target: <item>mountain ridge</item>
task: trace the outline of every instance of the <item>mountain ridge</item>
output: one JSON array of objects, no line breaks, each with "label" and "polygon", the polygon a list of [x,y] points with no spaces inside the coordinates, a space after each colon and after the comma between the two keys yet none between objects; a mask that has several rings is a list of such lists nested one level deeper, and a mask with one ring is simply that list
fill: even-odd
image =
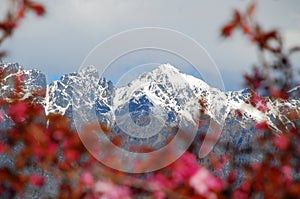
[{"label": "mountain ridge", "polygon": [[[116,88],[111,81],[99,77],[97,70],[94,66],[90,66],[79,71],[64,75],[59,79],[47,85],[45,75],[41,72],[37,70],[26,70],[18,64],[8,64],[2,63],[0,68],[5,77],[0,90],[1,98],[7,98],[12,93],[11,82],[10,78],[22,74],[24,75],[24,92],[21,97],[26,98],[30,96],[34,89],[45,90],[47,92],[37,95],[39,101],[44,105],[46,114],[52,113],[56,113],[72,117],[72,97],[74,90],[74,84],[80,84],[85,85],[85,89],[90,89],[91,97],[86,103],[91,107],[96,107],[97,111],[104,113],[115,111],[132,98],[137,98],[144,95],[157,106],[162,106],[168,112],[174,112],[190,119],[198,115],[194,112],[192,116],[190,113],[192,107],[197,111],[205,109],[206,113],[217,122],[221,124],[225,121],[229,113],[236,109],[241,111],[244,119],[252,119],[257,123],[265,121],[275,130],[279,130],[270,117],[280,117],[280,107],[285,106],[289,106],[297,109],[300,101],[294,97],[298,95],[299,90],[299,86],[291,90],[291,99],[285,102],[278,100],[272,101],[267,98],[263,98],[266,102],[266,112],[264,113],[249,103],[250,98],[253,91],[246,89],[238,91],[233,91],[223,92],[218,89],[211,87],[203,81],[190,75],[181,73],[178,69],[169,64],[163,64],[152,71],[142,74],[136,79],[132,81],[126,86]],[[197,99],[197,103],[193,103],[188,107],[183,107],[186,103],[190,102],[192,98]],[[202,100],[203,104],[198,105],[198,100]],[[115,119],[114,113],[110,119]],[[190,109],[184,111],[182,107]],[[289,120],[284,123],[291,123]]]},{"label": "mountain ridge", "polygon": [[[92,117],[96,117],[97,121],[112,131],[108,136],[111,141],[118,135],[122,141],[121,149],[131,150],[131,146],[143,147],[147,146],[152,150],[158,150],[165,146],[175,136],[179,129],[191,126],[197,128],[196,135],[192,144],[194,153],[197,154],[203,142],[200,140],[210,131],[210,122],[214,121],[222,127],[220,136],[211,151],[217,157],[223,157],[228,151],[224,150],[224,146],[232,146],[234,154],[241,154],[236,161],[240,164],[261,161],[262,155],[254,151],[257,146],[256,137],[264,134],[256,129],[256,123],[266,122],[277,133],[281,133],[279,126],[284,126],[287,130],[299,124],[299,120],[291,122],[285,115],[293,111],[300,112],[299,91],[298,87],[291,91],[291,97],[287,100],[272,100],[268,98],[261,98],[250,89],[224,92],[210,86],[201,80],[189,75],[183,74],[177,69],[170,65],[164,65],[153,71],[146,73],[127,85],[116,89],[112,82],[99,76],[95,67],[91,66],[78,72],[74,72],[63,76],[58,80],[47,85],[45,75],[37,70],[26,70],[18,64],[12,64],[0,63],[0,72],[6,79],[0,82],[0,98],[8,101],[27,98],[43,105],[45,109],[45,114],[61,114],[68,118],[72,129],[76,130],[78,126],[74,114],[84,121],[94,121]],[[4,131],[13,126],[13,122],[6,113],[8,106],[0,105],[0,129]],[[15,96],[14,86],[11,82],[14,76],[18,78],[21,74],[23,83],[20,87],[25,90],[19,95]],[[222,169],[222,175],[227,176],[229,170],[229,166]],[[257,96],[258,102],[254,106],[251,102],[253,96]],[[208,163],[209,159],[205,158],[198,160],[203,164]],[[37,88],[45,92],[34,92],[33,88]],[[168,75],[162,71],[169,71]]]}]

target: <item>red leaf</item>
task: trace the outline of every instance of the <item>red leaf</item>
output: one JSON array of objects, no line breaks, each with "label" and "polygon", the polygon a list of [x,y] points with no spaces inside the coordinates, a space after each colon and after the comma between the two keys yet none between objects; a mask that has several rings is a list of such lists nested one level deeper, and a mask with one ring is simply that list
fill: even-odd
[{"label": "red leaf", "polygon": [[262,82],[264,79],[259,70],[257,69],[259,68],[255,68],[253,69],[254,73],[255,74],[249,75],[250,74],[245,74],[244,77],[246,81],[245,84],[248,87],[249,86],[255,90],[259,89],[261,86]]},{"label": "red leaf", "polygon": [[241,24],[243,31],[243,33],[246,34],[250,34],[251,32],[251,30],[249,26],[247,25],[249,24],[243,23]]},{"label": "red leaf", "polygon": [[33,9],[38,16],[40,16],[44,15],[45,11],[44,7],[38,4],[33,4],[32,6],[31,4],[31,9]]},{"label": "red leaf", "polygon": [[238,24],[239,23],[241,22],[241,15],[239,11],[235,10],[234,13],[234,22]]},{"label": "red leaf", "polygon": [[29,4],[28,6],[31,10],[35,12],[36,15],[41,16],[45,14],[45,9],[42,5],[36,4]]},{"label": "red leaf", "polygon": [[19,20],[23,18],[24,17],[24,13],[25,11],[24,7],[22,7],[18,10],[17,15],[17,20]]},{"label": "red leaf", "polygon": [[229,23],[231,24],[226,25],[223,27],[221,32],[222,36],[227,37],[231,36],[233,30],[236,26],[237,25],[233,23]]},{"label": "red leaf", "polygon": [[252,2],[247,9],[246,14],[246,15],[250,17],[250,15],[251,17],[253,13],[256,8],[256,3],[254,2]]},{"label": "red leaf", "polygon": [[5,33],[5,34],[9,36],[9,34],[10,36],[17,25],[17,23],[16,22],[11,20],[12,19],[7,19],[3,22],[0,22],[0,29],[2,29]]},{"label": "red leaf", "polygon": [[274,88],[270,89],[270,94],[272,97],[284,99],[284,100],[288,99],[288,95],[286,91],[277,89],[272,89]]},{"label": "red leaf", "polygon": [[28,0],[25,0],[24,2],[25,6],[35,12],[38,16],[42,16],[45,12],[45,8],[40,4],[35,3]]},{"label": "red leaf", "polygon": [[264,39],[266,40],[273,39],[271,38],[276,39],[278,38],[278,32],[275,30],[273,30],[269,32],[263,34]]}]

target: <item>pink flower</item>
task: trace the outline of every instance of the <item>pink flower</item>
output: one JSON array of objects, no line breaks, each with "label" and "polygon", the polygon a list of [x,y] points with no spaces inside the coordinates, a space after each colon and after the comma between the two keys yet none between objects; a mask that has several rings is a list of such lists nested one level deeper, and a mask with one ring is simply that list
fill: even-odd
[{"label": "pink flower", "polygon": [[29,180],[32,185],[36,187],[40,187],[44,184],[45,180],[44,177],[37,174],[34,174],[30,176]]},{"label": "pink flower", "polygon": [[154,197],[157,199],[162,199],[166,198],[165,192],[167,189],[171,189],[175,187],[174,186],[171,180],[169,179],[164,175],[160,173],[156,173],[152,178],[147,181],[147,184],[149,184],[149,188],[154,192]]},{"label": "pink flower", "polygon": [[238,189],[234,191],[233,196],[234,199],[248,199],[249,198],[247,193],[244,192]]},{"label": "pink flower", "polygon": [[156,191],[156,193],[155,191],[153,195],[155,199],[165,199],[166,198],[166,194],[162,191]]},{"label": "pink flower", "polygon": [[91,173],[89,172],[84,172],[83,174],[82,172],[81,178],[81,182],[85,184],[85,185],[89,187],[93,185],[94,183],[94,179]]},{"label": "pink flower", "polygon": [[172,169],[172,175],[174,183],[181,183],[187,180],[196,173],[199,167],[199,165],[197,164],[195,156],[193,154],[185,152],[171,167]]},{"label": "pink flower", "polygon": [[56,143],[51,142],[51,144],[50,142],[47,149],[48,153],[50,153],[51,155],[55,155],[58,149],[58,144]]},{"label": "pink flower", "polygon": [[280,149],[283,150],[287,149],[287,148],[289,145],[289,140],[287,136],[283,135],[277,135],[279,136],[275,136],[273,140],[275,146]]},{"label": "pink flower", "polygon": [[290,166],[288,165],[282,167],[282,172],[284,175],[285,182],[289,185],[292,183],[293,179],[292,174],[292,170]]},{"label": "pink flower", "polygon": [[15,104],[8,109],[8,114],[12,119],[14,122],[19,123],[24,121],[26,117],[26,114],[28,109],[28,105],[24,102],[19,102]]},{"label": "pink flower", "polygon": [[121,199],[119,198],[126,199],[130,199],[130,189],[128,188],[129,187],[116,185],[110,182],[100,181],[98,181],[95,185],[94,187],[94,191],[96,194],[101,196],[101,198],[110,199]]},{"label": "pink flower", "polygon": [[148,181],[150,188],[151,189],[155,191],[158,190],[169,189],[173,187],[172,182],[164,175],[160,173],[155,174],[149,181],[148,179]]},{"label": "pink flower", "polygon": [[39,159],[41,159],[44,155],[44,150],[43,146],[39,145],[38,145],[34,147],[34,155]]},{"label": "pink flower", "polygon": [[214,191],[217,192],[221,191],[223,188],[223,184],[221,180],[215,177],[205,168],[200,168],[196,174],[192,176],[189,182],[190,186],[199,194],[203,196],[210,196],[210,197],[215,195],[211,195]]}]

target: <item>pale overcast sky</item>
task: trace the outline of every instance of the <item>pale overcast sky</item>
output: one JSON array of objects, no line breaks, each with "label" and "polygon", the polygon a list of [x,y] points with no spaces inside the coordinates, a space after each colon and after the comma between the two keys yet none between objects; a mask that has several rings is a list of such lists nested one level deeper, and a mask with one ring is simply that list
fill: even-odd
[{"label": "pale overcast sky", "polygon": [[[9,56],[4,59],[9,62],[18,62],[27,68],[37,68],[48,74],[48,78],[51,79],[62,74],[77,71],[87,54],[99,43],[111,36],[125,30],[144,27],[159,27],[177,30],[193,38],[205,48],[218,66],[223,78],[226,90],[234,90],[242,88],[242,74],[250,68],[251,64],[256,62],[256,52],[249,42],[237,33],[231,40],[225,40],[220,37],[220,27],[231,18],[233,8],[240,8],[244,10],[250,1],[246,0],[152,0],[49,0],[42,0],[48,12],[43,18],[37,18],[32,14],[28,15],[12,37],[3,44],[2,48],[9,50]],[[300,44],[300,0],[260,0],[258,5],[257,18],[267,28],[275,27],[280,28],[288,45],[295,44]],[[300,56],[294,56],[295,63],[300,64]]]}]

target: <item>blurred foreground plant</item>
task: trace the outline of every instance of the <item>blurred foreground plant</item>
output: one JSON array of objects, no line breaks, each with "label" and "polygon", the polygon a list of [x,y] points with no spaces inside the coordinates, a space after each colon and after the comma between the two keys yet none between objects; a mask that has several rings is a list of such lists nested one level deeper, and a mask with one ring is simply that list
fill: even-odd
[{"label": "blurred foreground plant", "polygon": [[300,76],[292,65],[291,60],[291,56],[296,52],[300,52],[300,47],[296,46],[286,49],[283,44],[282,37],[279,31],[275,29],[268,30],[264,30],[260,24],[255,19],[254,13],[256,8],[256,4],[254,0],[248,7],[245,12],[234,10],[233,17],[230,21],[223,26],[221,32],[222,36],[228,38],[232,36],[233,31],[237,30],[241,30],[245,37],[257,47],[259,61],[258,65],[254,66],[252,72],[244,75],[245,81],[245,86],[251,88],[255,91],[261,92],[260,94],[276,98],[280,98],[287,99],[287,92],[299,84],[299,80],[296,79]]},{"label": "blurred foreground plant", "polygon": [[[39,3],[29,0],[7,0],[6,3],[8,5],[8,9],[4,15],[4,19],[0,19],[0,46],[4,41],[10,37],[19,25],[24,18],[26,13],[31,11],[35,13],[38,16],[42,16],[45,12],[45,8]],[[6,55],[6,51],[0,51],[0,59]]]}]

